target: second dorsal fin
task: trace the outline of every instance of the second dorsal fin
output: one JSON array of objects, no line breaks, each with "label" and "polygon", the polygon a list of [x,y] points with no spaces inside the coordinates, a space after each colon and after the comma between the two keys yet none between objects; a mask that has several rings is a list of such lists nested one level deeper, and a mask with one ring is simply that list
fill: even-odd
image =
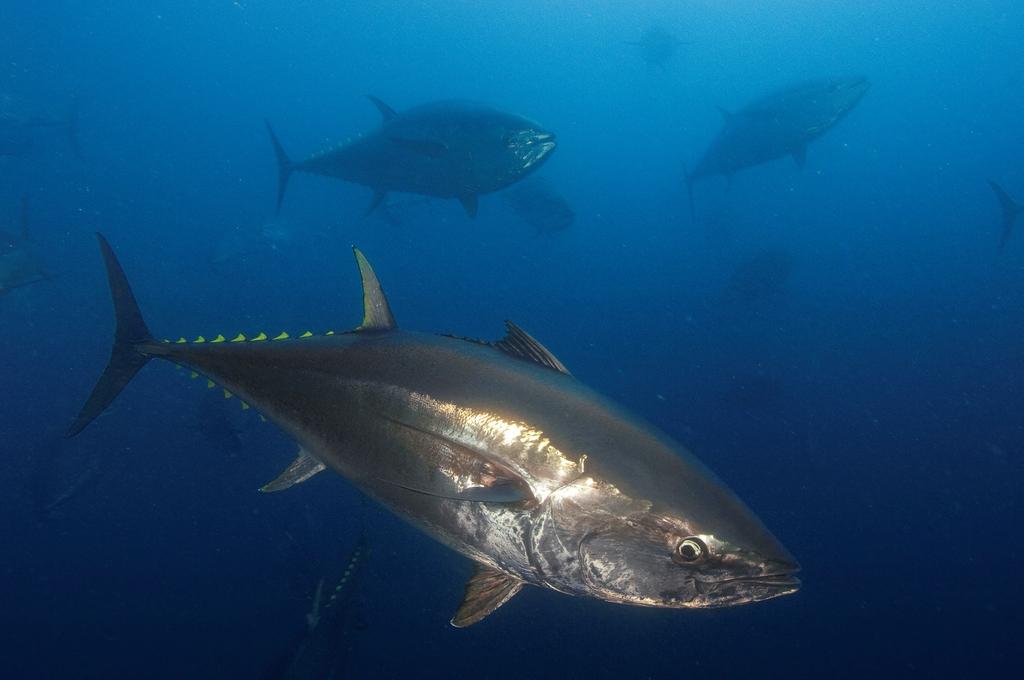
[{"label": "second dorsal fin", "polygon": [[372,95],[367,95],[367,98],[373,103],[380,113],[382,117],[382,122],[386,123],[392,119],[397,115],[396,111],[391,107],[380,99]]},{"label": "second dorsal fin", "polygon": [[380,283],[370,264],[358,248],[352,247],[356,259],[360,274],[363,293],[363,320],[357,331],[383,331],[398,328]]},{"label": "second dorsal fin", "polygon": [[564,374],[571,375],[568,369],[546,348],[538,341],[514,323],[507,320],[505,321],[507,332],[504,338],[494,344],[495,347],[509,355],[536,363]]}]

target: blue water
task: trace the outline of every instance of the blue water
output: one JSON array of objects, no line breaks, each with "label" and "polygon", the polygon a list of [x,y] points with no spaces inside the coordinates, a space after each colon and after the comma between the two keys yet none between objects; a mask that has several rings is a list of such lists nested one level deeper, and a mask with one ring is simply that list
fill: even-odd
[{"label": "blue water", "polygon": [[[987,177],[1024,201],[1023,5],[1001,0],[965,3],[659,2],[241,2],[9,3],[0,14],[0,89],[36,115],[61,116],[78,96],[80,160],[56,130],[36,130],[30,156],[0,159],[0,226],[15,225],[20,195],[31,196],[34,246],[57,277],[0,297],[0,527],[0,654],[3,677],[260,677],[302,629],[317,580],[336,571],[364,530],[372,552],[351,605],[366,624],[347,628],[337,648],[349,677],[613,678],[738,677],[971,677],[1012,675],[1022,626],[1024,434],[1024,233],[998,253],[999,213]],[[325,474],[280,495],[255,491],[291,461],[295,445],[273,427],[208,397],[202,386],[165,364],[148,366],[92,428],[71,442],[59,439],[107,359],[113,314],[92,233],[99,229],[117,248],[151,327],[167,337],[354,328],[360,321],[360,293],[349,246],[356,243],[374,263],[401,327],[497,339],[506,317],[529,329],[579,377],[682,440],[747,502],[802,563],[804,587],[795,595],[747,607],[696,612],[623,607],[529,588],[486,620],[464,631],[447,626],[472,565],[361,497],[344,479]],[[407,205],[394,223],[363,214],[371,193],[364,187],[302,175],[293,178],[280,218],[273,222],[276,169],[262,119],[272,119],[288,150],[298,157],[378,125],[368,92],[400,110],[441,98],[465,97],[529,116],[557,133],[560,147],[541,171],[575,209],[569,230],[538,237],[495,196],[484,196],[475,221],[453,200]],[[734,109],[766,91],[808,78],[864,74],[873,86],[859,108],[810,147],[806,169],[786,159],[696,185],[696,222],[689,215],[683,177],[722,124],[716,106]],[[766,250],[789,253],[792,275],[775,293],[739,305],[721,294],[739,262]],[[663,68],[649,68],[626,43],[654,24],[686,41]],[[229,233],[256,233],[267,222],[288,236],[230,244]],[[56,508],[44,506],[68,487],[75,492]],[[224,409],[204,421],[200,409]]]}]

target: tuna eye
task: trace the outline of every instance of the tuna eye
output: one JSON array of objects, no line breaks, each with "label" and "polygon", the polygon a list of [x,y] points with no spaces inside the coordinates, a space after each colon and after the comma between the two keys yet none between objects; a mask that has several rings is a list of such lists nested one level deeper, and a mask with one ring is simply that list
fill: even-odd
[{"label": "tuna eye", "polygon": [[676,550],[678,556],[682,561],[690,563],[695,562],[705,555],[706,550],[702,542],[696,538],[687,538],[680,542]]}]

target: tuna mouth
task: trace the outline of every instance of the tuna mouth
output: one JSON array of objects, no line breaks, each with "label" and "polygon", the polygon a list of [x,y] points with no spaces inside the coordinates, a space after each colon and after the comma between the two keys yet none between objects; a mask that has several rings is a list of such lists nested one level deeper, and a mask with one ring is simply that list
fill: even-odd
[{"label": "tuna mouth", "polygon": [[518,136],[510,146],[519,160],[521,169],[526,170],[544,160],[557,146],[555,134],[533,130]]},{"label": "tuna mouth", "polygon": [[714,581],[702,581],[698,579],[695,583],[697,591],[700,595],[706,596],[713,602],[712,606],[724,606],[745,602],[757,602],[796,593],[803,583],[794,575],[798,568],[776,573],[753,576],[745,576]]}]

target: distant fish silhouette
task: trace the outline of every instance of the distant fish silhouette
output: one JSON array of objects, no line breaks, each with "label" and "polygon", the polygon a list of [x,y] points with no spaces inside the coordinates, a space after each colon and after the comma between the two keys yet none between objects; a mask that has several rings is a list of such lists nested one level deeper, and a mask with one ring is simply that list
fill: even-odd
[{"label": "distant fish silhouette", "polygon": [[656,25],[643,29],[639,41],[626,41],[627,45],[638,47],[641,59],[651,67],[655,67],[664,70],[666,64],[675,54],[679,46],[686,44],[678,39],[663,28]]},{"label": "distant fish silhouette", "polygon": [[310,610],[306,615],[306,626],[294,639],[287,650],[261,677],[265,680],[278,680],[346,677],[344,673],[347,654],[352,643],[352,632],[365,629],[366,625],[357,605],[358,583],[369,553],[364,534],[360,535],[357,543],[332,580],[321,578],[314,591]]},{"label": "distant fish silhouette", "polygon": [[45,520],[76,497],[85,489],[96,481],[101,474],[100,453],[69,443],[56,434],[47,438],[35,448],[30,484],[30,488],[36,515],[40,520]]},{"label": "distant fish silhouette", "polygon": [[23,197],[21,207],[21,215],[19,231],[15,234],[0,231],[0,297],[17,288],[53,278],[53,275],[46,270],[32,249],[29,231],[29,205],[27,197]]},{"label": "distant fish silhouette", "polygon": [[1015,222],[1024,207],[1013,200],[1003,188],[993,180],[988,180],[1000,204],[1002,212],[1002,230],[999,245],[999,251],[1004,249],[1012,233]]},{"label": "distant fish silhouette", "polygon": [[722,301],[730,304],[751,305],[772,297],[782,292],[790,278],[793,267],[793,256],[782,250],[766,250],[744,260],[737,265],[722,293]]},{"label": "distant fish silhouette", "polygon": [[686,179],[691,212],[693,216],[693,183],[702,178],[722,174],[729,180],[738,171],[790,155],[801,169],[805,165],[807,145],[830,129],[857,105],[869,89],[869,81],[863,77],[841,79],[808,81],[760,97],[734,113],[721,109],[724,126]]},{"label": "distant fish silhouette", "polygon": [[548,234],[566,229],[571,226],[575,218],[575,213],[567,202],[551,183],[543,178],[534,176],[504,192],[502,196],[507,204],[517,216],[535,229],[537,234]]},{"label": "distant fish silhouette", "polygon": [[[67,116],[61,119],[23,115],[13,111],[11,106],[0,107],[0,156],[22,157],[28,155],[34,147],[34,130],[49,128],[64,130],[69,146],[77,157],[82,158],[78,138],[78,113],[79,109],[78,98],[72,100]],[[10,104],[12,99],[9,95],[4,103]]]}]

